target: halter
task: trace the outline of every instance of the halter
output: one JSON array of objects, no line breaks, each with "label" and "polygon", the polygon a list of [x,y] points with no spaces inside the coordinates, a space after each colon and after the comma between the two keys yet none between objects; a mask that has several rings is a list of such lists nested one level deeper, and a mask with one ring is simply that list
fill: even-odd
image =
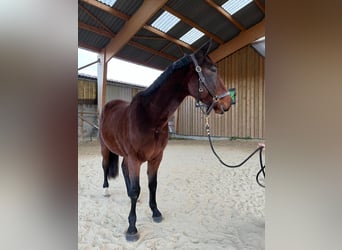
[{"label": "halter", "polygon": [[[196,100],[196,107],[199,107],[201,110],[205,115],[209,115],[215,104],[221,99],[227,96],[229,96],[231,95],[229,91],[217,96],[208,88],[206,80],[202,72],[202,70],[198,63],[197,59],[196,59],[194,54],[191,54],[190,56],[195,66],[195,69],[198,74],[199,78],[198,92],[198,96]],[[208,92],[211,97],[212,97],[212,101],[210,105],[209,106],[201,102],[199,98],[200,93],[204,92],[202,86],[204,86]],[[207,107],[206,111],[205,109],[204,111],[203,107]]]}]

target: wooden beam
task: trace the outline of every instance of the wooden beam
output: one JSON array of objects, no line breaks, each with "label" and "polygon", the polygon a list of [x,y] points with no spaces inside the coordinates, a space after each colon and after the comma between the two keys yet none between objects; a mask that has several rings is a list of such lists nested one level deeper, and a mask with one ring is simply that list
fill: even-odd
[{"label": "wooden beam", "polygon": [[115,34],[107,31],[90,25],[82,22],[80,21],[78,21],[78,27],[82,29],[90,31],[100,35],[103,36],[110,38],[114,38],[115,36]]},{"label": "wooden beam", "polygon": [[111,29],[109,28],[100,20],[93,14],[86,9],[85,7],[80,4],[79,3],[79,7],[88,15],[101,26],[108,32],[112,33]]},{"label": "wooden beam", "polygon": [[227,12],[220,6],[219,6],[211,0],[205,0],[208,4],[221,14],[225,17],[231,22],[238,28],[242,31],[246,30],[242,25]]},{"label": "wooden beam", "polygon": [[120,51],[124,45],[128,43],[130,40],[149,19],[168,1],[166,0],[145,0],[141,6],[131,18],[126,22],[124,26],[116,36],[115,38],[111,40],[109,44],[106,47],[106,54],[107,52],[106,60],[107,63],[116,53]]},{"label": "wooden beam", "polygon": [[251,43],[265,35],[265,19],[262,20],[262,21],[247,30],[240,32],[240,34],[239,35],[228,42],[227,43],[220,46],[215,50],[209,54],[209,55],[214,62],[217,62],[224,58],[243,47]]},{"label": "wooden beam", "polygon": [[163,57],[169,60],[174,61],[178,59],[179,58],[164,53],[153,49],[145,46],[139,43],[133,41],[129,41],[128,44],[141,49],[153,54]]},{"label": "wooden beam", "polygon": [[[170,36],[167,34],[149,25],[145,24],[143,28],[157,35],[162,38],[188,49],[192,51],[196,50],[195,49],[186,43],[180,40]],[[82,2],[86,2],[86,3],[98,8],[108,13],[127,21],[131,18],[127,15],[104,4],[99,2],[95,0],[82,0]],[[223,43],[223,40],[219,40],[212,35],[202,29],[202,31],[210,37],[211,37],[216,41],[221,44]],[[201,30],[197,25],[193,23],[195,27]],[[167,9],[169,9],[168,6]],[[175,11],[172,12],[175,13]]]},{"label": "wooden beam", "polygon": [[119,57],[118,59],[126,61],[139,65],[147,67],[151,67],[152,68],[163,71],[165,70],[165,67],[157,67],[159,66],[148,64],[150,63],[145,61],[147,60],[141,61],[137,60],[127,57],[121,56],[123,57]]},{"label": "wooden beam", "polygon": [[79,41],[78,46],[80,48],[82,48],[96,53],[100,53],[101,51],[101,49],[94,47],[84,43],[80,43]]},{"label": "wooden beam", "polygon": [[144,28],[149,31],[154,33],[162,37],[167,40],[171,41],[172,42],[188,49],[192,51],[195,51],[195,48],[186,43],[171,36],[151,26],[147,25],[145,25]]},{"label": "wooden beam", "polygon": [[104,11],[120,18],[126,21],[128,21],[130,17],[131,16],[126,15],[126,14],[119,11],[115,9],[114,9],[107,5],[95,0],[81,0],[81,2],[84,2],[88,4],[98,8]]},{"label": "wooden beam", "polygon": [[207,36],[211,38],[216,42],[219,44],[223,44],[224,42],[223,40],[214,34],[204,29],[191,20],[177,12],[171,8],[166,5],[163,8],[164,10],[169,12],[175,16],[179,18],[185,23],[192,27],[194,27],[202,32]]},{"label": "wooden beam", "polygon": [[[172,43],[168,42],[170,43],[168,43],[164,46],[162,46],[164,47],[160,49],[160,52],[164,51],[165,49],[169,47]],[[150,62],[155,55],[153,53],[146,61],[147,64]],[[177,47],[179,47],[178,44]]]},{"label": "wooden beam", "polygon": [[[166,54],[160,51],[155,50],[145,46],[133,41],[129,41],[128,44],[153,54],[156,55],[166,58],[173,61],[179,59],[168,54]],[[105,36],[109,38],[114,38],[115,36],[111,34],[110,33],[95,27],[84,23],[83,22],[79,22],[78,24],[80,28],[84,29],[97,33],[97,34]],[[100,50],[95,51],[98,52],[100,52]]]},{"label": "wooden beam", "polygon": [[165,38],[157,36],[146,36],[134,35],[134,38],[138,39],[147,40],[160,40],[165,41]]}]

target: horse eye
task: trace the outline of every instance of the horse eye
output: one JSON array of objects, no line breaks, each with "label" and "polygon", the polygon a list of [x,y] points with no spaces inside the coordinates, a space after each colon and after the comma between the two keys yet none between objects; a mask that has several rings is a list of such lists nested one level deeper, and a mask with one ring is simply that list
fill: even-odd
[{"label": "horse eye", "polygon": [[213,72],[217,72],[217,68],[214,66],[209,69]]}]

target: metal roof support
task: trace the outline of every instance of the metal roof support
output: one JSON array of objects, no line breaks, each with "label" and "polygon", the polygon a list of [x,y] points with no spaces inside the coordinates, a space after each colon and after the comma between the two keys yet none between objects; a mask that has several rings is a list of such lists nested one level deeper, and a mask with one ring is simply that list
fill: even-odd
[{"label": "metal roof support", "polygon": [[106,50],[105,48],[99,53],[98,57],[99,63],[98,62],[97,75],[97,99],[98,113],[101,114],[102,108],[104,105],[106,101],[106,95],[107,75],[107,66],[108,62],[106,60]]},{"label": "metal roof support", "polygon": [[99,59],[98,59],[95,61],[90,63],[79,68],[78,67],[78,71],[79,71],[92,65],[99,62]]}]

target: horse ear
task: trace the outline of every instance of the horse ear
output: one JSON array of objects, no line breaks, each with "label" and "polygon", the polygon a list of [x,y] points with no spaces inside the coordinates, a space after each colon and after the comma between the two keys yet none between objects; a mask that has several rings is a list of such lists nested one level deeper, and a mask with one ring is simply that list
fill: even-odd
[{"label": "horse ear", "polygon": [[202,59],[203,58],[209,53],[212,43],[212,39],[209,39],[206,43],[199,48],[195,53],[198,60]]}]

